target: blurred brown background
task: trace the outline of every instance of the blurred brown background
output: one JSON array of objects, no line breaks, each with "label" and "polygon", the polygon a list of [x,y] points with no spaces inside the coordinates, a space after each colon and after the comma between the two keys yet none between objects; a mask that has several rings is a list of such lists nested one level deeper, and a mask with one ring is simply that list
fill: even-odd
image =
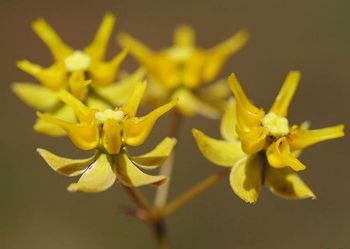
[{"label": "blurred brown background", "polygon": [[[194,0],[163,1],[123,0],[48,1],[2,0],[0,4],[0,28],[1,68],[0,101],[1,121],[0,144],[1,148],[0,201],[0,249],[24,248],[29,249],[47,248],[51,249],[140,248],[154,248],[153,236],[146,225],[119,213],[120,209],[132,203],[121,187],[116,185],[109,191],[99,194],[68,193],[65,189],[71,180],[58,175],[46,166],[34,149],[40,147],[51,149],[61,155],[79,156],[68,140],[47,138],[32,131],[34,112],[15,97],[10,90],[10,83],[16,81],[34,81],[15,67],[15,61],[24,58],[46,65],[52,61],[47,49],[30,28],[30,22],[39,17],[45,17],[56,29],[66,42],[77,48],[83,47],[90,41],[104,13],[109,10],[118,16],[116,31],[126,30],[155,48],[170,46],[173,28],[179,24],[187,23],[194,26],[198,34],[198,43],[205,47],[209,47],[226,38],[244,26],[251,32],[251,39],[248,45],[227,63],[220,77],[226,77],[231,71],[236,73],[249,94],[256,102],[266,107],[272,102],[288,70],[299,69],[303,72],[302,81],[291,107],[290,116],[291,123],[311,119],[313,127],[322,127],[343,122],[349,127],[350,81],[349,77],[350,65],[350,2],[345,0],[294,1]],[[213,248],[260,249],[265,248],[304,249],[350,249],[350,190],[349,139],[345,138],[316,145],[305,152],[301,158],[308,166],[308,170],[301,175],[319,197],[316,201],[285,201],[274,196],[264,189],[257,205],[247,205],[233,194],[226,179],[177,212],[168,222],[173,248]],[[171,197],[175,196],[194,183],[219,169],[207,162],[199,153],[191,136],[190,129],[195,126],[218,138],[218,122],[197,117],[186,121],[182,129],[175,172],[172,184]],[[164,136],[169,120],[165,118],[158,125],[146,147],[152,146]],[[124,65],[129,70],[135,68],[135,62],[130,57]],[[120,49],[112,42],[109,50],[110,55]]]}]

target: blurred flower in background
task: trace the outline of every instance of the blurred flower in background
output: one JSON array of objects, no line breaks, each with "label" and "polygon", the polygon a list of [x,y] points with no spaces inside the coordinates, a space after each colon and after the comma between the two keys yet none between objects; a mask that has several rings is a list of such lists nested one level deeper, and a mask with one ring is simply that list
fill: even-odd
[{"label": "blurred flower in background", "polygon": [[179,101],[177,107],[181,114],[188,116],[199,114],[211,118],[216,118],[220,116],[221,111],[220,109],[224,104],[229,91],[224,81],[220,81],[204,88],[202,86],[212,83],[219,73],[227,59],[241,49],[246,43],[248,39],[248,33],[243,29],[225,41],[210,49],[203,49],[196,46],[194,30],[188,26],[179,26],[174,33],[174,45],[168,48],[157,51],[153,51],[145,45],[128,34],[123,33],[118,36],[118,40],[121,46],[128,48],[130,52],[136,59],[146,70],[150,79],[150,83],[147,93],[147,101],[154,104],[164,103],[169,99],[178,97]]}]

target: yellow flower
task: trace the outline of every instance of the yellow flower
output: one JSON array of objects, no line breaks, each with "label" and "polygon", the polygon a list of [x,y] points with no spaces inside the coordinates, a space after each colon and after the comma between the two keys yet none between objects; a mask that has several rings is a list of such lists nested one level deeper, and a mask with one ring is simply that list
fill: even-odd
[{"label": "yellow flower", "polygon": [[180,26],[175,30],[174,37],[174,44],[172,47],[158,51],[153,51],[145,45],[128,34],[121,34],[118,38],[119,43],[124,47],[129,48],[130,52],[147,71],[152,83],[148,90],[148,97],[150,102],[164,102],[164,100],[174,97],[178,97],[179,101],[177,107],[180,112],[185,115],[191,116],[198,113],[211,118],[216,118],[220,113],[214,103],[226,97],[228,92],[225,84],[222,81],[207,88],[199,90],[199,88],[208,83],[212,82],[219,73],[226,60],[244,46],[248,38],[247,32],[243,30],[239,32],[225,41],[210,49],[203,49],[195,46],[195,34],[192,28],[188,26]]},{"label": "yellow flower", "polygon": [[293,199],[316,198],[313,192],[299,177],[295,172],[306,168],[297,158],[301,150],[315,143],[344,136],[344,126],[340,125],[316,130],[308,130],[306,125],[289,125],[286,118],[288,107],[298,84],[300,76],[300,72],[292,71],[288,75],[282,88],[269,112],[265,114],[263,110],[256,107],[249,101],[234,74],[229,77],[229,84],[236,98],[235,102],[231,100],[222,118],[220,130],[224,140],[216,140],[195,129],[193,131],[197,144],[203,155],[210,161],[220,166],[232,168],[230,176],[230,184],[234,192],[246,202],[253,203],[257,201],[263,183],[275,194],[286,199]]},{"label": "yellow flower", "polygon": [[135,116],[144,93],[146,87],[146,83],[139,83],[127,101],[122,107],[118,107],[114,110],[108,109],[101,111],[89,108],[65,90],[61,90],[57,94],[60,99],[74,110],[79,120],[79,123],[71,123],[55,117],[51,115],[38,113],[39,118],[59,126],[66,131],[67,135],[75,146],[83,150],[90,150],[95,149],[95,153],[92,157],[85,159],[72,159],[60,157],[46,150],[38,149],[39,153],[49,165],[52,168],[57,172],[67,176],[74,176],[82,174],[78,182],[71,184],[68,188],[69,191],[97,192],[102,191],[108,188],[117,180],[123,185],[135,187],[147,184],[161,184],[166,178],[163,176],[154,176],[146,174],[138,168],[153,169],[161,165],[170,154],[176,142],[175,138],[166,138],[150,152],[140,156],[131,156],[127,151],[127,146],[139,146],[145,142],[158,118],[171,109],[176,105],[176,99],[154,110],[148,114],[142,117]]},{"label": "yellow flower", "polygon": [[[133,88],[138,80],[142,78],[145,73],[141,70],[119,82],[114,83],[121,63],[127,54],[126,49],[117,55],[110,61],[104,61],[106,50],[115,22],[115,17],[111,14],[106,14],[91,44],[82,50],[75,50],[65,44],[47,22],[43,19],[39,19],[32,23],[32,27],[37,34],[49,48],[54,58],[54,62],[52,66],[45,68],[25,60],[17,62],[18,67],[38,80],[42,85],[27,83],[15,83],[12,88],[16,95],[27,104],[37,110],[44,111],[55,115],[55,116],[72,122],[76,120],[73,110],[67,106],[62,104],[54,93],[64,88],[76,97],[91,107],[104,109],[108,107],[115,106],[123,103],[128,94]],[[63,130],[58,127],[42,121],[38,121],[34,126],[35,130],[46,135],[60,136],[65,134]],[[89,81],[85,81],[86,77]]]}]

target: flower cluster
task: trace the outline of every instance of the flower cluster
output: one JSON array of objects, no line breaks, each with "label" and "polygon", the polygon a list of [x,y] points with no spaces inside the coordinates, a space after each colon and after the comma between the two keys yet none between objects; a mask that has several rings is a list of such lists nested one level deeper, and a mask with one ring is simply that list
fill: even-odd
[{"label": "flower cluster", "polygon": [[[225,81],[214,82],[227,59],[241,49],[248,41],[248,33],[243,29],[225,41],[210,49],[203,49],[195,45],[195,33],[190,26],[180,26],[174,32],[174,46],[158,51],[153,51],[142,43],[126,33],[120,34],[117,39],[123,50],[109,61],[105,61],[106,49],[114,27],[115,17],[106,13],[92,43],[82,50],[73,49],[64,43],[52,28],[42,19],[35,21],[32,26],[34,30],[49,48],[54,58],[54,63],[46,68],[25,60],[17,62],[18,67],[38,80],[40,84],[16,83],[12,87],[16,95],[26,103],[38,111],[38,118],[34,128],[38,132],[52,136],[66,135],[78,149],[94,151],[91,157],[83,159],[72,159],[58,156],[44,149],[37,149],[40,155],[52,169],[61,174],[69,177],[81,175],[79,181],[69,185],[68,191],[99,192],[108,189],[116,181],[125,186],[131,188],[149,184],[158,185],[167,181],[167,176],[146,174],[141,170],[151,170],[161,166],[170,155],[176,143],[176,138],[167,137],[148,153],[136,157],[129,153],[128,148],[142,145],[149,136],[156,121],[164,114],[174,108],[185,117],[200,114],[209,118],[217,118],[221,116],[221,133],[223,140],[214,139],[194,128],[193,135],[202,154],[210,161],[220,166],[231,168],[230,184],[234,192],[246,202],[253,203],[257,201],[262,185],[266,185],[272,192],[284,198],[291,199],[315,198],[315,195],[296,173],[307,168],[298,158],[303,149],[319,142],[344,136],[343,124],[322,129],[310,130],[307,122],[299,125],[290,125],[287,116],[288,108],[300,80],[300,72],[292,71],[288,74],[276,99],[268,113],[256,106],[248,99],[234,73]],[[131,74],[119,73],[121,64],[129,51],[142,67]],[[142,117],[136,117],[140,104],[148,104],[160,106]],[[234,98],[227,100],[231,88]]]}]

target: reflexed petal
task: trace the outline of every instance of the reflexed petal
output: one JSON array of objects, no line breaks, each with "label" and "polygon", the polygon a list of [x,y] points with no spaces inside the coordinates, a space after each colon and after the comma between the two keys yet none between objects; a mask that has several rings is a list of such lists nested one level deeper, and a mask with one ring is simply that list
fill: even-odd
[{"label": "reflexed petal", "polygon": [[116,169],[117,178],[120,183],[126,186],[133,187],[138,187],[144,185],[152,184],[155,185],[159,185],[165,182],[167,177],[163,176],[157,176],[149,175],[144,173],[135,166],[130,160],[125,152],[120,154],[119,153],[118,157]]},{"label": "reflexed petal", "polygon": [[91,66],[90,71],[94,84],[102,86],[106,85],[111,84],[116,80],[116,77],[119,70],[120,65],[127,55],[128,51],[129,50],[125,49],[124,50],[115,56],[111,61],[105,62],[100,62],[95,64]]},{"label": "reflexed petal", "polygon": [[41,82],[43,85],[53,90],[58,90],[65,86],[66,80],[66,72],[64,68],[59,64],[55,64],[52,66],[48,68],[44,68],[36,64],[32,63],[27,60],[17,61],[17,66],[23,71],[31,75]]},{"label": "reflexed petal", "polygon": [[187,116],[191,116],[197,114],[197,113],[209,118],[215,119],[219,117],[220,115],[220,111],[212,106],[202,101],[190,91],[184,88],[180,88],[173,93],[173,98],[178,98],[177,109],[183,114]]},{"label": "reflexed petal", "polygon": [[343,137],[344,135],[344,125],[336,125],[338,126],[334,126],[321,129],[312,130],[298,129],[291,133],[289,143],[292,149],[295,150],[302,149],[309,146],[313,145],[313,144],[328,140]]},{"label": "reflexed petal", "polygon": [[120,151],[122,143],[121,132],[122,134],[122,125],[116,120],[111,119],[107,119],[103,124],[102,133],[102,143],[107,152],[112,155],[118,154]]},{"label": "reflexed petal", "polygon": [[124,104],[129,97],[130,95],[133,91],[137,83],[139,83],[143,78],[145,74],[144,70],[143,69],[139,69],[134,73],[118,82],[105,86],[93,86],[98,95],[102,96],[104,98],[109,102],[115,106],[120,106]]},{"label": "reflexed petal", "polygon": [[279,168],[283,168],[288,166],[292,168],[293,170],[298,171],[303,170],[307,167],[303,164],[291,153],[289,145],[286,137],[282,137],[268,147],[266,151],[266,155],[269,163],[272,167]]},{"label": "reflexed petal", "polygon": [[143,155],[130,157],[131,160],[138,166],[142,168],[148,169],[152,169],[158,167],[168,158],[176,144],[176,139],[167,137],[152,150],[149,152]]},{"label": "reflexed petal", "polygon": [[138,118],[139,117],[130,118],[125,121],[124,132],[124,142],[128,145],[137,146],[143,143],[147,138],[153,127],[155,123],[163,114],[167,112],[175,106],[178,100],[174,100],[164,105],[159,107],[151,112],[145,116]]},{"label": "reflexed petal", "polygon": [[294,94],[299,83],[299,82],[301,75],[299,71],[290,71],[287,76],[279,93],[272,107],[271,106],[270,112],[272,112],[278,115],[283,117],[287,116],[288,108],[291,100],[294,95]]},{"label": "reflexed petal", "polygon": [[236,117],[236,106],[235,101],[232,97],[228,102],[226,109],[223,115],[221,120],[220,129],[221,135],[225,140],[234,141],[238,140],[238,137],[236,131],[237,120]]},{"label": "reflexed petal", "polygon": [[110,13],[106,13],[104,16],[99,28],[96,33],[94,39],[90,45],[84,49],[85,52],[91,56],[93,60],[98,61],[99,61],[103,60],[105,55],[108,43],[111,35],[113,31],[114,23],[115,25],[115,19],[114,15]]},{"label": "reflexed petal", "polygon": [[208,61],[203,73],[203,77],[205,81],[210,81],[217,76],[224,64],[228,58],[239,50],[245,45],[248,40],[248,32],[244,30],[241,30],[229,39],[209,50]]},{"label": "reflexed petal", "polygon": [[258,199],[260,193],[263,180],[262,181],[263,167],[263,160],[258,156],[251,156],[242,159],[237,162],[234,166],[231,171],[230,178],[230,183],[231,187],[235,194],[248,203],[255,203]]},{"label": "reflexed petal", "polygon": [[177,27],[174,33],[174,44],[178,46],[191,47],[193,47],[195,44],[195,33],[192,27],[186,25],[182,25],[182,26]]},{"label": "reflexed petal", "polygon": [[[66,135],[66,134],[65,130],[61,128],[61,127],[49,122],[45,121],[41,119],[38,119],[34,125],[34,129],[36,132],[50,136],[54,136],[54,137],[58,136],[62,136]],[[76,116],[72,108],[66,105],[64,105],[56,111],[50,114],[53,116],[60,119],[70,122],[76,122]]]},{"label": "reflexed petal", "polygon": [[32,27],[35,32],[48,47],[56,60],[61,61],[72,52],[72,49],[64,43],[61,39],[53,29],[44,19],[41,18],[32,23]]},{"label": "reflexed petal", "polygon": [[43,120],[59,126],[65,130],[68,136],[75,146],[83,150],[89,150],[94,148],[98,145],[99,139],[99,133],[97,124],[95,119],[91,120],[91,122],[87,123],[74,124],[54,117],[50,115],[38,113],[39,118]]},{"label": "reflexed petal", "polygon": [[68,176],[75,176],[79,175],[84,172],[87,167],[92,163],[95,158],[95,156],[89,157],[91,158],[81,159],[73,159],[61,157],[54,154],[44,149],[42,149],[38,148],[37,151],[40,155],[51,168],[55,171],[61,174]]},{"label": "reflexed petal", "polygon": [[29,83],[13,83],[12,88],[13,92],[24,102],[28,105],[36,109],[37,110],[45,111],[51,109],[55,106],[56,106],[59,100],[58,99],[56,95],[50,90],[42,86]]},{"label": "reflexed petal", "polygon": [[243,130],[250,129],[260,125],[260,121],[264,116],[265,115],[264,111],[254,106],[249,100],[244,92],[235,75],[231,74],[228,79],[229,85],[236,99],[237,116],[238,124]]},{"label": "reflexed petal", "polygon": [[112,107],[107,103],[101,99],[95,96],[91,95],[86,99],[86,104],[90,109],[94,109],[99,111],[103,111],[107,109],[111,109]]},{"label": "reflexed petal", "polygon": [[129,98],[126,102],[123,107],[123,111],[130,115],[132,117],[134,117],[136,114],[143,97],[147,86],[146,82],[141,82],[137,84]]},{"label": "reflexed petal", "polygon": [[211,162],[220,166],[229,167],[233,167],[234,164],[243,157],[245,157],[245,153],[241,150],[241,146],[240,142],[229,142],[221,140],[217,140],[210,137],[206,135],[197,129],[193,129],[193,136],[194,136],[198,146],[203,155]]},{"label": "reflexed petal", "polygon": [[82,175],[77,183],[70,184],[67,191],[73,192],[77,191],[88,192],[100,192],[105,190],[112,186],[116,179],[116,175],[107,155],[101,154],[97,159]]},{"label": "reflexed petal", "polygon": [[316,199],[316,197],[312,191],[292,169],[288,168],[276,169],[277,168],[267,167],[266,174],[265,183],[270,190],[272,192],[278,196],[287,199],[305,199],[307,198]]},{"label": "reflexed petal", "polygon": [[95,115],[94,111],[90,109],[86,106],[80,101],[68,92],[66,90],[62,90],[58,92],[57,95],[61,100],[72,108],[78,117],[81,122],[91,122],[91,119],[94,119],[94,115]]}]

